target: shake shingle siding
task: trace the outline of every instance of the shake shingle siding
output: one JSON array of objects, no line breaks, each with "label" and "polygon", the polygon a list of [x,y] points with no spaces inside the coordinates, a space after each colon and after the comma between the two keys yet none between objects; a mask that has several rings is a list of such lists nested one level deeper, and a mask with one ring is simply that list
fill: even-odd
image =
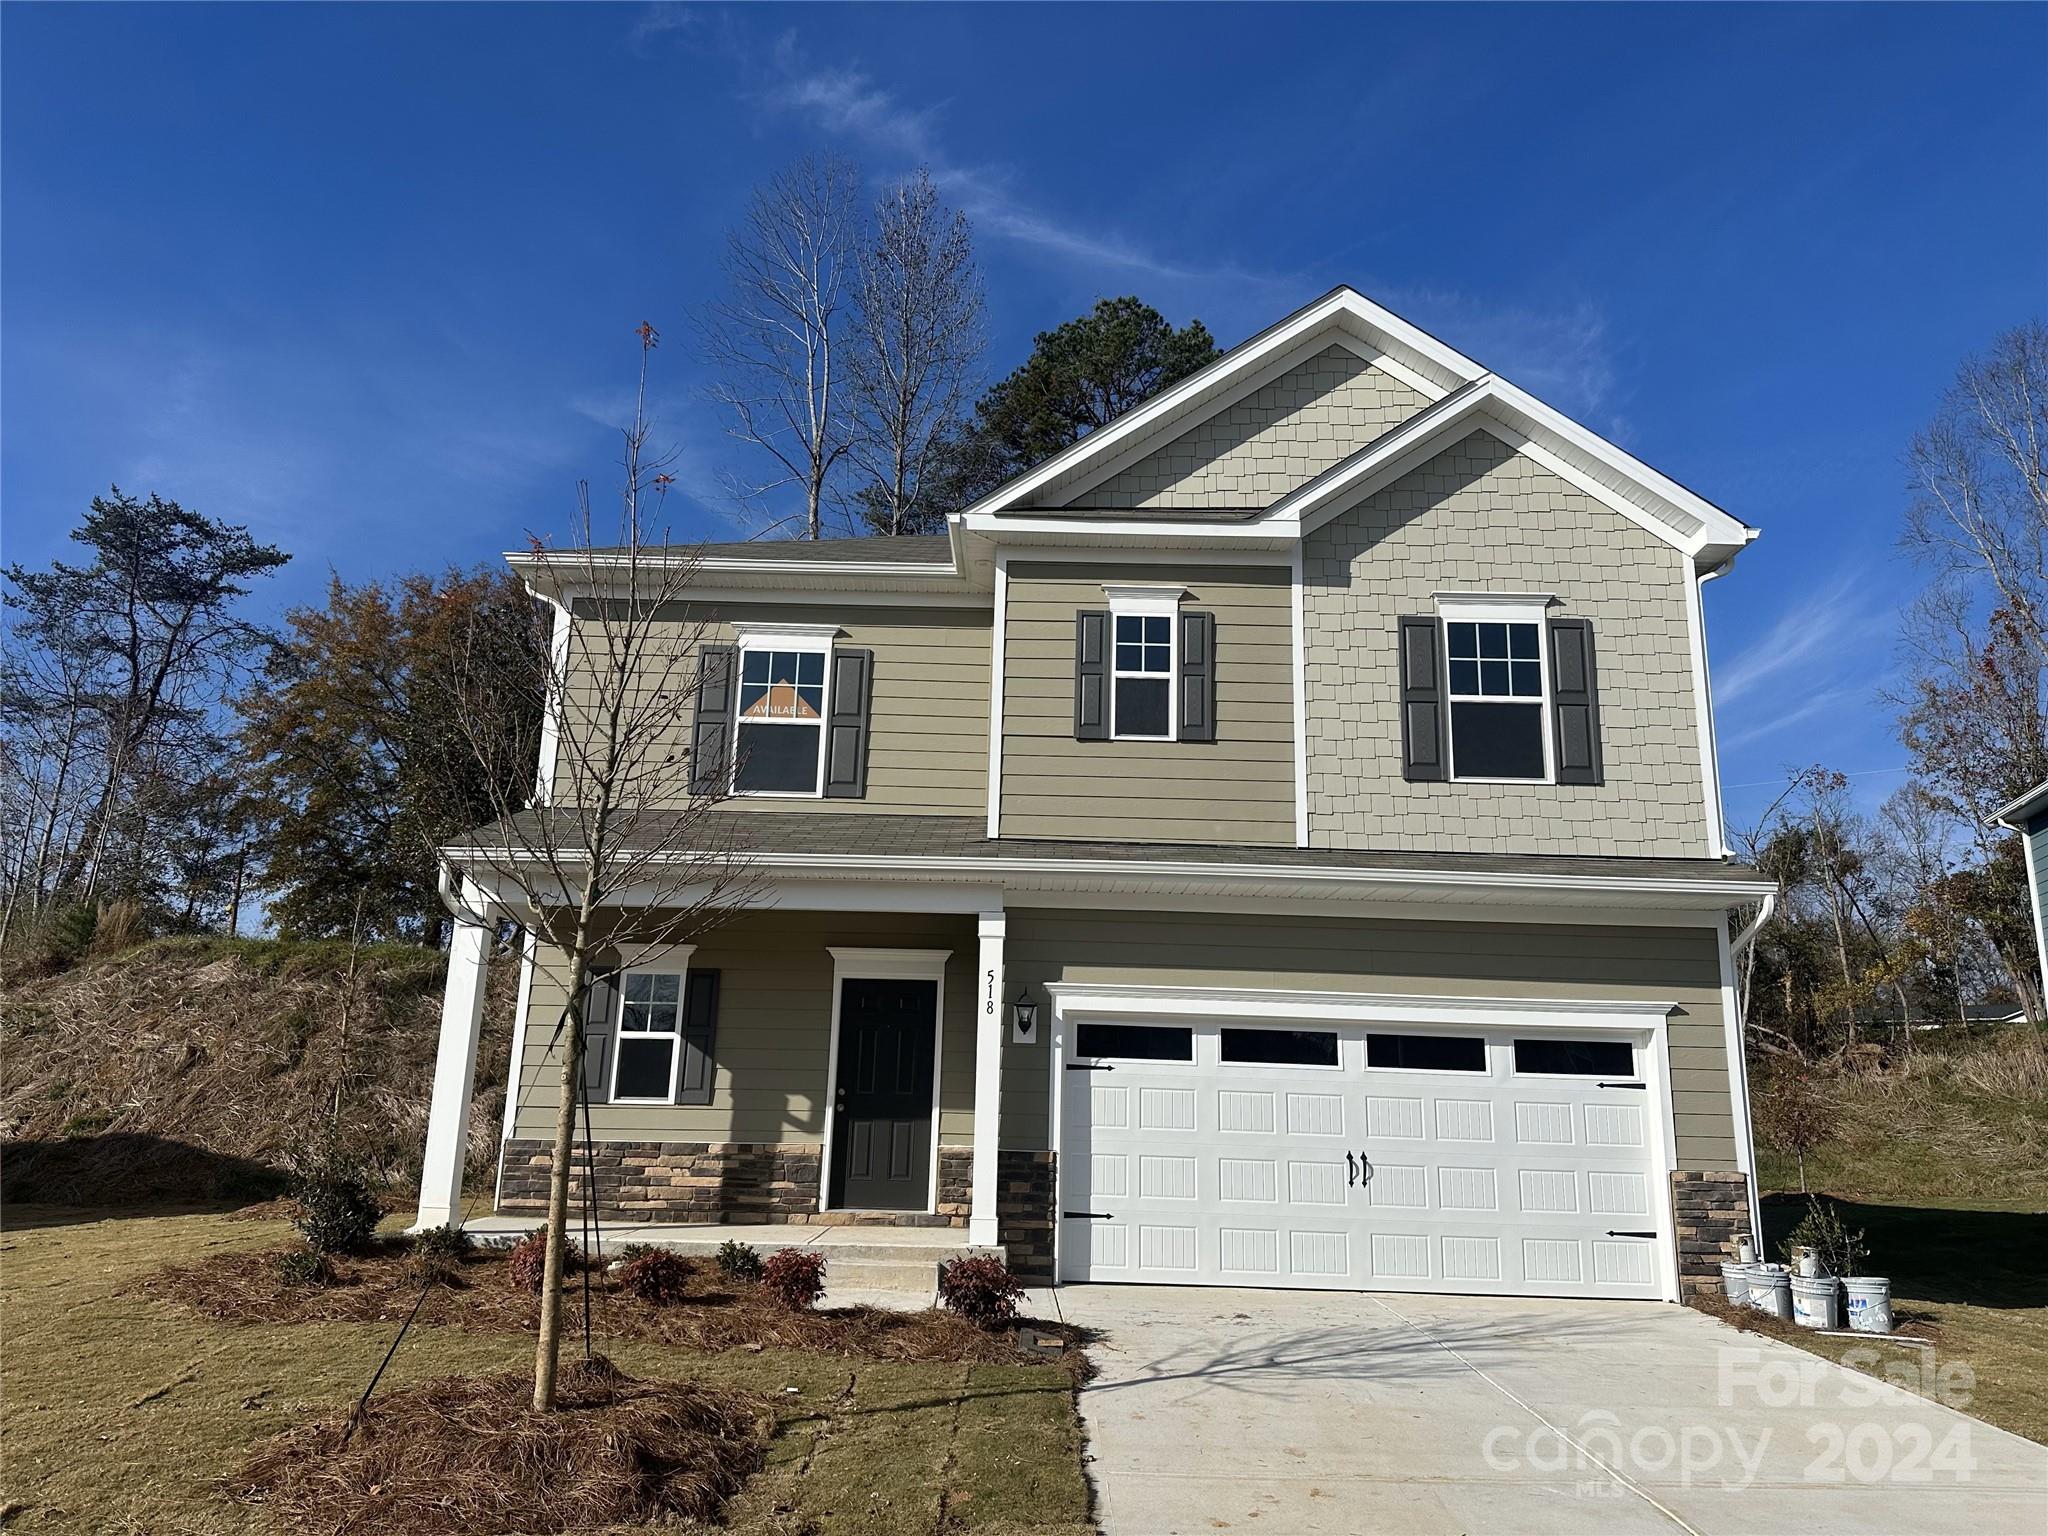
[{"label": "shake shingle siding", "polygon": [[1390,429],[1429,403],[1425,396],[1342,347],[1332,345],[1119,473],[1101,486],[1072,499],[1076,506],[1134,508],[1261,508]]},{"label": "shake shingle siding", "polygon": [[[1312,847],[1683,857],[1707,853],[1707,834],[1693,688],[1684,555],[1485,431],[1476,432],[1310,534],[1304,552],[1309,832]],[[1395,623],[1402,614],[1427,614],[1442,591],[1555,594],[1551,616],[1590,618],[1596,638],[1604,785],[1584,786],[1411,783],[1402,778]]]}]

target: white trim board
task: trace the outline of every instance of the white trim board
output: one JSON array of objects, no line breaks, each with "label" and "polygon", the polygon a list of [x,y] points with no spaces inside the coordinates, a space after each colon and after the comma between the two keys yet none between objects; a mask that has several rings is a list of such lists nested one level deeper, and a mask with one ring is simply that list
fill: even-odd
[{"label": "white trim board", "polygon": [[1061,1015],[1172,1016],[1186,1012],[1215,1017],[1545,1030],[1662,1030],[1678,1004],[1666,1001],[1556,998],[1497,998],[1371,992],[1163,985],[1133,983],[1043,982]]},{"label": "white trim board", "polygon": [[828,1037],[828,1060],[818,1209],[822,1212],[836,1209],[830,1201],[834,1174],[834,1143],[843,983],[849,979],[928,979],[935,982],[928,1197],[925,1215],[937,1212],[944,1027],[945,968],[952,950],[938,950],[827,946],[834,968]]}]

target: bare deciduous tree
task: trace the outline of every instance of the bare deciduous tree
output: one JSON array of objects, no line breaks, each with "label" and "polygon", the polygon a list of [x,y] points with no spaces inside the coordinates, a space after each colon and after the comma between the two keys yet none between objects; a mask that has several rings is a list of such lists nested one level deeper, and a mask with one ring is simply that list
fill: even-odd
[{"label": "bare deciduous tree", "polygon": [[2048,665],[2048,326],[2036,321],[2001,335],[1987,355],[1966,360],[1931,426],[1916,437],[1907,455],[1913,496],[1907,517],[1906,543],[1941,576],[1990,589],[1991,606],[2012,614],[2037,666]]},{"label": "bare deciduous tree", "polygon": [[857,248],[856,169],[850,162],[830,156],[803,158],[757,189],[744,222],[729,234],[725,263],[730,292],[705,310],[699,325],[706,357],[720,375],[710,394],[730,413],[729,434],[766,452],[777,468],[765,478],[731,478],[728,486],[743,505],[768,518],[770,529],[785,529],[792,519],[774,514],[770,498],[792,486],[803,495],[803,537],[821,538],[829,483],[851,447],[853,429],[839,357],[852,319],[848,299]]},{"label": "bare deciduous tree", "polygon": [[559,1354],[571,1166],[584,1067],[587,1009],[592,978],[624,971],[707,931],[758,894],[749,867],[712,811],[725,792],[723,774],[696,775],[692,737],[701,627],[683,613],[696,562],[687,550],[669,546],[657,520],[669,482],[665,458],[648,455],[644,389],[655,333],[643,325],[640,384],[632,425],[624,430],[624,473],[618,544],[597,546],[587,487],[580,488],[576,537],[571,547],[534,550],[528,575],[559,596],[559,604],[536,605],[535,622],[550,627],[548,642],[519,649],[537,659],[526,676],[507,676],[503,647],[485,642],[449,662],[452,721],[489,720],[484,700],[509,688],[528,688],[544,714],[543,741],[552,740],[552,773],[528,801],[501,788],[515,781],[500,757],[512,748],[503,733],[478,727],[465,740],[497,802],[492,824],[467,835],[448,857],[475,889],[494,894],[493,906],[466,915],[485,924],[507,910],[555,951],[569,1006],[558,1029],[559,1087],[548,1203],[548,1242],[535,1366],[534,1407],[552,1409]]},{"label": "bare deciduous tree", "polygon": [[979,382],[977,367],[986,343],[983,290],[966,215],[945,207],[927,171],[920,168],[878,200],[873,229],[858,266],[859,301],[850,356],[851,395],[856,424],[852,453],[864,481],[854,493],[860,516],[875,532],[891,535],[924,532],[941,525],[947,509],[932,498],[932,473]]}]

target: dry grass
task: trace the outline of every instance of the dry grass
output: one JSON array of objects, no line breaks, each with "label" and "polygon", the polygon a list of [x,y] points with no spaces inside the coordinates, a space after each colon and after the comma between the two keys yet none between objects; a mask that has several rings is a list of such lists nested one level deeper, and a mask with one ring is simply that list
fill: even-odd
[{"label": "dry grass", "polygon": [[[0,1009],[9,1021],[8,1049],[0,1055],[0,1137],[5,1137],[5,1190],[10,1201],[189,1200],[254,1197],[275,1192],[279,1167],[329,1118],[339,1086],[342,1130],[397,1185],[415,1177],[437,1038],[444,956],[404,945],[367,946],[357,954],[353,983],[347,944],[181,939],[151,942],[50,977],[0,987]],[[494,965],[472,1117],[471,1166],[490,1168],[502,1109],[516,964]]]},{"label": "dry grass", "polygon": [[[217,1214],[9,1207],[0,1257],[0,1506],[20,1505],[8,1536],[251,1536],[273,1527],[269,1511],[223,1492],[259,1444],[350,1408],[397,1333],[395,1321],[227,1324],[146,1292],[139,1283],[171,1262],[188,1268],[209,1256],[275,1248],[291,1236],[283,1221],[230,1221]],[[1052,1365],[861,1358],[778,1348],[695,1351],[609,1333],[599,1313],[598,1348],[641,1382],[677,1381],[764,1397],[776,1417],[761,1469],[730,1502],[718,1529],[736,1536],[1078,1536],[1091,1529],[1072,1377]],[[433,1325],[411,1330],[378,1391],[381,1398],[454,1375],[476,1377],[530,1369],[531,1336]],[[569,1354],[581,1356],[579,1307]]]},{"label": "dry grass", "polygon": [[235,1495],[264,1506],[286,1530],[312,1536],[392,1529],[429,1536],[449,1533],[563,1532],[608,1525],[679,1519],[713,1522],[760,1463],[775,1419],[760,1397],[677,1382],[636,1382],[602,1356],[564,1369],[555,1413],[534,1412],[530,1374],[518,1371],[436,1381],[373,1402],[351,1434],[347,1413],[286,1433],[259,1450],[232,1481]]},{"label": "dry grass", "polygon": [[[570,1277],[571,1324],[580,1328],[583,1282],[588,1278],[597,1330],[604,1339],[631,1339],[694,1351],[780,1349],[849,1358],[958,1363],[1044,1362],[1046,1351],[1022,1348],[1009,1330],[985,1331],[952,1313],[933,1309],[914,1312],[866,1306],[792,1312],[759,1286],[727,1280],[708,1262],[691,1263],[683,1303],[660,1307],[627,1293],[612,1274],[598,1270]],[[333,1258],[334,1281],[321,1287],[287,1282],[276,1262],[281,1251],[213,1254],[191,1264],[170,1266],[141,1280],[141,1290],[228,1323],[395,1322],[410,1315],[421,1286],[405,1245],[393,1243],[367,1255]],[[419,1312],[421,1324],[531,1335],[537,1325],[538,1299],[510,1282],[504,1253],[479,1250],[447,1264],[444,1283],[436,1284]],[[1069,1347],[1060,1359],[1071,1372],[1085,1368],[1080,1330],[1034,1322],[1034,1329],[1066,1337]]]}]

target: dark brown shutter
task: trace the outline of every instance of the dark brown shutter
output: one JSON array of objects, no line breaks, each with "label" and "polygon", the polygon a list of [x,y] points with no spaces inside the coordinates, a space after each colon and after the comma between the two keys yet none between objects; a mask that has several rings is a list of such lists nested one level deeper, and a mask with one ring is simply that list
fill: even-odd
[{"label": "dark brown shutter", "polygon": [[869,649],[834,649],[830,657],[831,685],[827,722],[826,768],[824,796],[836,798],[864,798],[865,793],[873,654]]},{"label": "dark brown shutter", "polygon": [[1548,621],[1551,656],[1551,680],[1555,723],[1556,781],[1562,785],[1599,785],[1604,782],[1600,741],[1594,639],[1590,620],[1578,618],[1555,618]]},{"label": "dark brown shutter", "polygon": [[729,786],[736,698],[735,646],[705,646],[700,649],[692,747],[691,792],[698,795],[723,794]]},{"label": "dark brown shutter", "polygon": [[1433,615],[1400,617],[1398,621],[1401,730],[1404,780],[1420,782],[1445,781],[1448,777],[1445,744],[1445,709],[1442,653],[1438,621]]},{"label": "dark brown shutter", "polygon": [[1214,615],[1207,612],[1182,612],[1178,617],[1180,630],[1178,739],[1184,742],[1211,742],[1215,741],[1215,677],[1214,660],[1215,628]]},{"label": "dark brown shutter", "polygon": [[1110,736],[1109,699],[1109,641],[1110,615],[1107,610],[1085,610],[1077,613],[1076,632],[1074,733],[1076,741],[1107,741]]},{"label": "dark brown shutter", "polygon": [[619,973],[615,970],[593,968],[586,983],[584,1021],[584,1081],[589,1099],[593,1104],[608,1101],[611,1082],[612,1053],[615,1045],[619,1006]]},{"label": "dark brown shutter", "polygon": [[678,1072],[677,1103],[683,1105],[709,1105],[712,1101],[715,1078],[715,1040],[720,972],[693,968],[687,973],[681,1027],[682,1060]]}]

